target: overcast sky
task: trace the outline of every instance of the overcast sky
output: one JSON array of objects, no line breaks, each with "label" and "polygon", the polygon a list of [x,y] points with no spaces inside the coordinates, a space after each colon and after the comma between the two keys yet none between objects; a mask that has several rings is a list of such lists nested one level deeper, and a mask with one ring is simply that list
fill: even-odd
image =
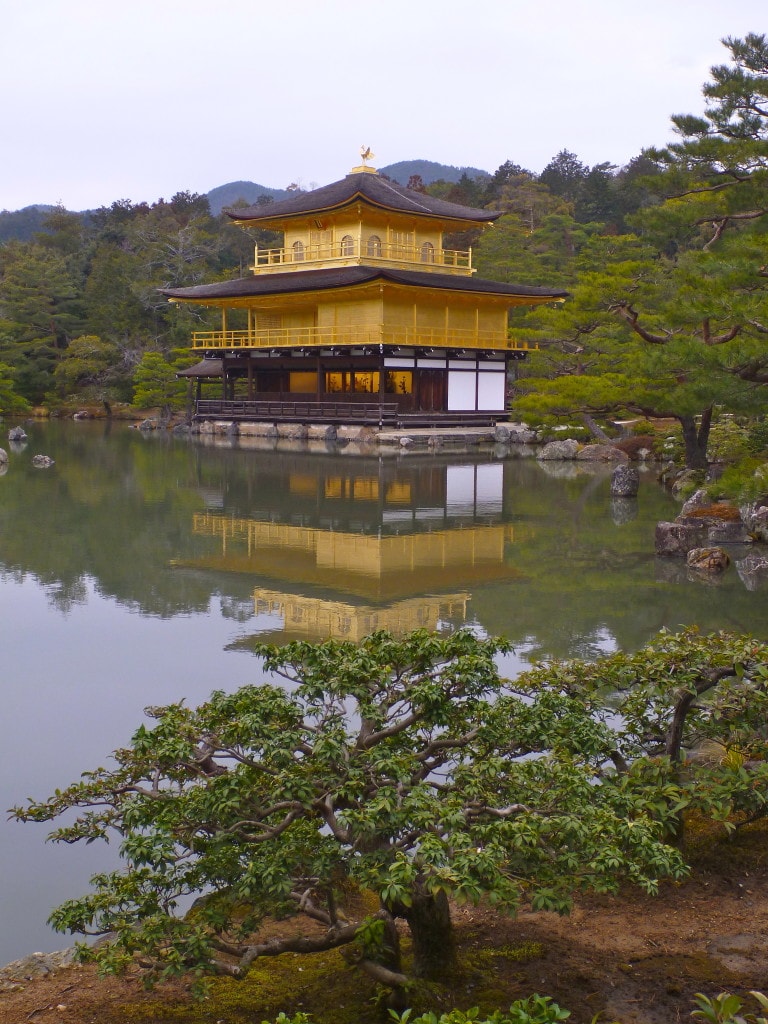
[{"label": "overcast sky", "polygon": [[280,189],[295,181],[307,189],[339,179],[358,163],[361,144],[372,146],[374,167],[419,158],[495,171],[507,158],[538,173],[559,150],[568,149],[590,166],[605,161],[623,165],[645,147],[670,140],[670,114],[702,112],[701,88],[712,65],[728,61],[721,38],[768,31],[767,0],[320,0],[0,0],[0,209],[15,210],[34,203],[60,203],[73,211],[109,204],[116,200],[151,201],[185,190],[202,193],[229,181],[248,180]]}]

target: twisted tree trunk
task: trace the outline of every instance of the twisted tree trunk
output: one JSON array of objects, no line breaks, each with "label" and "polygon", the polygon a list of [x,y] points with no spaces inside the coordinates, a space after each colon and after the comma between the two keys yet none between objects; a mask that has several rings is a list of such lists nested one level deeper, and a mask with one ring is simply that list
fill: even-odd
[{"label": "twisted tree trunk", "polygon": [[436,895],[415,894],[411,906],[399,906],[397,915],[403,918],[407,921],[412,938],[413,964],[413,974],[418,977],[434,980],[442,980],[451,971],[455,964],[455,939],[448,900],[446,894],[441,892]]},{"label": "twisted tree trunk", "polygon": [[713,410],[711,406],[701,414],[701,419],[698,427],[694,416],[679,416],[685,448],[686,467],[692,469],[706,469],[708,465],[707,450]]}]

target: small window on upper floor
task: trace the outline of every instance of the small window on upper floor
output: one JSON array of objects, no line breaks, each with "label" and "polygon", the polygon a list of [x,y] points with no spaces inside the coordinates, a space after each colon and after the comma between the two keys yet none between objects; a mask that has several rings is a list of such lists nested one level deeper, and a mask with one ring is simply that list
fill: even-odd
[{"label": "small window on upper floor", "polygon": [[354,240],[351,235],[346,235],[342,237],[340,246],[341,256],[345,257],[354,255]]},{"label": "small window on upper floor", "polygon": [[293,262],[299,262],[304,261],[305,255],[305,250],[304,243],[300,241],[295,241],[292,246],[293,252]]},{"label": "small window on upper floor", "polygon": [[381,238],[376,235],[370,235],[367,241],[367,255],[370,257],[381,257],[382,253],[382,245]]},{"label": "small window on upper floor", "polygon": [[430,242],[424,242],[421,246],[421,262],[430,263],[435,263],[435,252],[434,245]]}]

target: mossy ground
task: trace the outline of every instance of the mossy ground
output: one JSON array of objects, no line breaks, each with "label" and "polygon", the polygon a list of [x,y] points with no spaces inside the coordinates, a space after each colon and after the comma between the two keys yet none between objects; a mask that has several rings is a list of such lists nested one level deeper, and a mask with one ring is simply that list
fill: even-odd
[{"label": "mossy ground", "polygon": [[[579,900],[570,918],[523,912],[513,921],[487,908],[457,908],[454,914],[458,943],[457,969],[445,985],[420,985],[413,990],[413,1002],[419,1009],[479,1006],[485,1013],[536,992],[549,995],[572,1011],[571,1024],[588,1024],[598,1012],[601,1020],[633,1024],[662,1024],[690,1019],[693,994],[701,990],[711,996],[727,989],[747,998],[749,989],[768,990],[768,824],[749,825],[729,838],[722,828],[690,822],[686,836],[694,873],[686,883],[663,886],[660,896],[651,899],[634,891]],[[0,994],[1,1024],[155,1024],[255,1024],[274,1020],[280,1010],[310,1012],[313,1024],[380,1024],[388,1019],[374,985],[335,951],[312,956],[287,955],[258,962],[245,981],[216,980],[208,999],[196,1003],[182,983],[144,993],[138,977],[99,980],[91,967],[70,968],[51,978],[32,983],[23,991]]]}]

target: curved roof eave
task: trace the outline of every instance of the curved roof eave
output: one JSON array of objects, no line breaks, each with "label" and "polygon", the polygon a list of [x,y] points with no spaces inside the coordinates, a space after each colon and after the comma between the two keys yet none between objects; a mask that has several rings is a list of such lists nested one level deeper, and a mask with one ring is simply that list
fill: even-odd
[{"label": "curved roof eave", "polygon": [[211,284],[173,289],[158,289],[169,300],[203,303],[207,301],[214,303],[229,299],[286,295],[300,292],[325,291],[362,285],[378,281],[409,287],[444,290],[458,292],[555,301],[567,298],[569,293],[562,289],[504,283],[475,278],[459,278],[453,275],[359,266],[300,271],[249,277]]},{"label": "curved roof eave", "polygon": [[502,215],[500,211],[492,211],[463,206],[406,188],[372,173],[351,173],[343,179],[310,192],[298,193],[287,199],[261,206],[257,205],[238,210],[228,209],[222,211],[236,223],[264,224],[317,214],[325,214],[340,210],[359,201],[363,201],[382,210],[436,220],[481,224],[492,222]]}]

